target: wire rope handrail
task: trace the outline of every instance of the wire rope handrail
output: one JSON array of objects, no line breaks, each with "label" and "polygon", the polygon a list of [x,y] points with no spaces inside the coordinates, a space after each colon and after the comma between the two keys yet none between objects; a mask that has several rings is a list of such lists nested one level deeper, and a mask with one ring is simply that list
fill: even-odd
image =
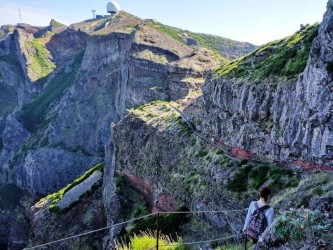
[{"label": "wire rope handrail", "polygon": [[157,212],[149,214],[126,221],[119,223],[114,224],[109,226],[86,232],[79,234],[63,238],[36,246],[24,248],[24,250],[28,250],[40,248],[54,244],[69,240],[80,237],[88,235],[105,230],[110,229],[114,227],[123,225],[142,219],[157,215],[180,214],[188,214],[209,213],[218,213],[235,212],[246,211],[247,209],[248,208],[245,209],[224,210],[221,210],[215,211],[211,210],[187,211],[182,211],[176,212],[178,211],[162,212]]},{"label": "wire rope handrail", "polygon": [[[235,238],[239,236],[242,236],[242,234],[236,234],[238,235],[233,235],[228,237],[220,238],[208,240],[199,241],[191,242],[183,242],[180,244],[187,245],[194,245],[198,244],[207,243],[218,241],[223,241],[228,239]],[[162,247],[167,246],[176,246],[179,244],[174,243],[173,244],[163,245],[162,246]]]},{"label": "wire rope handrail", "polygon": [[146,218],[157,214],[158,213],[154,213],[150,214],[132,219],[127,221],[115,224],[109,226],[94,230],[79,234],[64,238],[54,241],[31,247],[25,248],[23,249],[26,250],[35,249],[53,244],[58,243],[72,239],[84,236],[101,231],[112,228],[118,226],[126,224],[130,222],[131,222]]},{"label": "wire rope handrail", "polygon": [[[208,240],[199,241],[191,242],[181,242],[182,245],[195,245],[199,244],[208,243],[219,241],[222,241],[238,237],[244,235],[242,234],[238,234],[236,235],[229,236],[227,237],[214,239]],[[173,244],[160,245],[160,247],[168,247],[177,246],[180,244],[178,243],[171,243]],[[153,247],[146,250],[151,250],[156,249],[156,246]]]}]

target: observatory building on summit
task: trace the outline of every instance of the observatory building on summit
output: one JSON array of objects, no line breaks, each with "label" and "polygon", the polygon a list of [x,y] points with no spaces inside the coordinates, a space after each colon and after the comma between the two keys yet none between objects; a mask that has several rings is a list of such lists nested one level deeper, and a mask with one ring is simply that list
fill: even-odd
[{"label": "observatory building on summit", "polygon": [[106,6],[106,11],[111,15],[95,15],[96,10],[92,10],[93,15],[93,19],[98,19],[111,17],[111,18],[117,15],[121,10],[119,3],[115,0],[111,0],[113,1],[108,2]]},{"label": "observatory building on summit", "polygon": [[111,14],[111,16],[113,16],[117,14],[121,10],[120,6],[118,2],[114,0],[113,0],[109,2],[108,2],[106,7],[107,11],[107,13]]}]

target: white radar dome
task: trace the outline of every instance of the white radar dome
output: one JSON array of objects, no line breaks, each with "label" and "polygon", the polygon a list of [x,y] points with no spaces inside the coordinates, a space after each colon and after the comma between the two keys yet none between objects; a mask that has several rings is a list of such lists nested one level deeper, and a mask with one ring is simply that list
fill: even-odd
[{"label": "white radar dome", "polygon": [[107,12],[112,14],[117,13],[121,10],[120,7],[119,3],[118,2],[113,0],[113,1],[107,3],[106,10],[107,8]]}]

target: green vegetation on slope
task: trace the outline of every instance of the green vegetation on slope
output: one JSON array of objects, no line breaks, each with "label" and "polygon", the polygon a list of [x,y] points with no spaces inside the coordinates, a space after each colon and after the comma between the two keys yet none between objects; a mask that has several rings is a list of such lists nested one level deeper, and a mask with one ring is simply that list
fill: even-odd
[{"label": "green vegetation on slope", "polygon": [[[156,245],[156,231],[144,231],[139,233],[141,234],[137,234],[130,238],[130,240],[128,244],[120,242],[116,242],[115,250],[136,250],[151,249],[155,249]],[[182,242],[181,238],[178,238],[177,241],[173,241],[169,236],[163,234],[159,236],[159,249],[164,250],[182,250],[189,249],[189,247],[186,247]]]},{"label": "green vegetation on slope", "polygon": [[127,176],[121,174],[115,173],[116,193],[118,195],[120,202],[121,209],[121,213],[120,215],[123,219],[124,220],[129,220],[148,214],[148,208],[149,204],[141,198],[137,191],[132,187],[127,177]]},{"label": "green vegetation on slope", "polygon": [[297,208],[305,207],[309,207],[311,199],[328,198],[333,196],[333,189],[332,174],[326,173],[315,173],[317,174],[312,174],[307,177],[302,179],[297,186],[288,189],[281,195],[272,199],[271,201],[272,205],[286,208],[291,206]]},{"label": "green vegetation on slope", "polygon": [[[121,207],[121,216],[123,220],[129,220],[148,214],[149,209],[149,205],[147,201],[145,201],[135,188],[131,184],[127,176],[120,174],[115,175],[116,188],[117,186],[116,192],[119,198]],[[129,225],[121,231],[120,236],[123,240],[126,243],[130,242],[130,239],[141,232],[147,230],[152,230],[156,229],[156,217],[150,217],[137,221],[131,225]],[[187,215],[181,214],[170,214],[172,215],[160,216],[160,229],[163,234],[174,236],[176,232],[178,232],[180,226],[183,224],[188,222],[188,218]],[[184,208],[180,208],[179,211],[189,211]]]},{"label": "green vegetation on slope", "polygon": [[[332,178],[326,173],[322,173],[313,180],[309,181],[306,177],[314,178],[312,174],[297,174],[288,169],[280,168],[271,163],[259,164],[259,160],[238,162],[223,157],[218,150],[201,141],[193,134],[188,137],[181,133],[159,134],[163,131],[159,129],[156,137],[153,130],[146,133],[140,131],[140,137],[145,138],[145,145],[152,145],[141,150],[141,144],[136,147],[131,147],[131,151],[137,151],[141,154],[131,155],[131,161],[118,163],[122,166],[128,165],[132,171],[144,169],[144,173],[140,172],[141,176],[149,177],[154,180],[150,173],[154,172],[153,167],[157,161],[151,161],[146,165],[146,160],[152,148],[163,148],[158,145],[171,145],[162,149],[172,156],[160,154],[154,151],[154,156],[158,157],[159,161],[170,167],[166,172],[162,167],[157,168],[160,174],[158,179],[176,198],[178,202],[183,202],[188,197],[192,200],[203,200],[207,203],[225,198],[240,206],[247,206],[249,201],[257,198],[258,188],[262,185],[269,185],[272,189],[272,205],[276,210],[297,207],[302,203],[309,207],[324,199],[331,202]],[[148,131],[151,126],[167,128],[165,132],[169,132],[172,127],[167,125],[172,112],[168,112],[168,102],[156,102],[145,105],[133,110],[135,116],[144,121]],[[154,223],[153,219],[147,219],[148,225],[144,224],[143,229]],[[134,134],[128,134],[128,138],[135,144]],[[126,141],[126,137],[119,137],[117,141]],[[208,235],[206,228],[200,227],[201,231]],[[171,151],[174,147],[180,154],[178,155]],[[121,126],[122,131],[132,132]],[[228,246],[221,246],[220,249],[229,249]],[[162,144],[155,144],[154,141],[162,141]],[[187,223],[183,228],[192,228]],[[180,159],[171,163],[172,158]],[[233,249],[241,249],[236,244]],[[141,124],[134,122],[135,126]],[[120,153],[117,157],[122,158]],[[293,222],[300,218],[296,217]],[[187,231],[182,236],[186,235]]]},{"label": "green vegetation on slope", "polygon": [[186,45],[186,39],[193,39],[197,41],[200,46],[208,49],[214,52],[220,56],[222,61],[226,62],[225,61],[226,58],[233,59],[248,53],[256,48],[256,46],[246,43],[235,41],[225,38],[214,35],[205,34],[199,33],[194,33],[186,30],[182,30],[178,28],[170,26],[157,22],[149,22],[148,24],[155,29],[160,32],[166,34],[181,43]]},{"label": "green vegetation on slope", "polygon": [[235,192],[243,192],[251,189],[258,190],[265,182],[271,186],[273,192],[277,192],[285,188],[298,186],[299,181],[299,177],[295,175],[289,170],[283,169],[267,164],[259,164],[255,166],[250,165],[241,163],[235,174],[232,179],[228,184],[227,187],[230,191]]},{"label": "green vegetation on slope", "polygon": [[50,23],[50,27],[51,26],[54,28],[60,28],[65,27],[67,26],[63,24],[53,19],[52,19]]},{"label": "green vegetation on slope", "polygon": [[28,130],[31,132],[35,132],[40,124],[44,121],[44,116],[50,104],[57,100],[70,85],[72,84],[79,69],[83,58],[83,52],[79,53],[71,64],[72,69],[69,73],[65,68],[60,69],[54,77],[49,84],[38,97],[31,102],[23,106],[19,114],[19,119],[26,128]]},{"label": "green vegetation on slope", "polygon": [[293,209],[286,211],[282,212],[276,219],[273,229],[276,236],[286,242],[290,243],[303,243],[304,241],[315,240],[319,238],[328,240],[332,240],[332,236],[333,220],[320,211],[314,211],[307,209]]},{"label": "green vegetation on slope", "polygon": [[188,32],[188,37],[197,40],[201,46],[210,49],[219,53],[224,57],[228,58],[229,59],[235,59],[243,55],[247,54],[257,48],[256,47],[256,46],[248,43],[235,41],[230,39],[225,38],[214,35],[205,34],[199,33]]},{"label": "green vegetation on slope", "polygon": [[[166,235],[170,235],[175,238],[177,232],[179,232],[180,226],[190,221],[188,215],[184,214],[169,214],[164,216],[160,216],[159,220],[161,233]],[[139,221],[134,224],[133,228],[130,229],[128,233],[131,236],[139,233],[145,230],[152,230],[156,229],[156,217],[149,217]],[[176,211],[182,212],[189,211],[188,209],[184,208],[180,208]]]},{"label": "green vegetation on slope", "polygon": [[97,169],[98,170],[103,172],[104,163],[101,163],[96,165],[87,171],[82,175],[69,184],[65,187],[57,192],[49,195],[42,199],[41,200],[41,201],[50,200],[52,201],[49,207],[49,210],[53,212],[58,212],[58,210],[56,206],[58,202],[62,199],[66,192],[70,190],[74,187],[81,183],[94,173]]},{"label": "green vegetation on slope", "polygon": [[241,58],[235,60],[227,64],[222,66],[215,72],[217,77],[225,76],[239,78],[246,78],[252,80],[262,80],[271,76],[284,77],[291,79],[297,77],[300,73],[304,71],[310,51],[313,39],[317,36],[318,32],[319,24],[317,23],[302,30],[297,32],[287,38],[269,43],[263,46],[251,53]]},{"label": "green vegetation on slope", "polygon": [[40,39],[36,39],[31,42],[26,42],[26,46],[33,51],[33,54],[31,58],[31,64],[28,65],[28,74],[33,82],[37,81],[49,75],[56,67],[56,66],[51,60],[50,52],[49,52],[44,43],[42,43]]},{"label": "green vegetation on slope", "polygon": [[179,29],[171,26],[165,25],[161,23],[157,22],[150,22],[149,25],[154,28],[158,31],[162,33],[166,34],[176,40],[180,42],[181,43],[185,44],[182,38],[181,32],[183,31]]},{"label": "green vegetation on slope", "polygon": [[157,100],[147,104],[145,104],[136,108],[131,108],[130,113],[144,121],[148,124],[154,127],[162,128],[166,130],[182,132],[180,133],[187,135],[191,134],[191,132],[187,125],[183,120],[179,114],[172,108],[180,106],[175,102],[171,101],[171,102]]}]

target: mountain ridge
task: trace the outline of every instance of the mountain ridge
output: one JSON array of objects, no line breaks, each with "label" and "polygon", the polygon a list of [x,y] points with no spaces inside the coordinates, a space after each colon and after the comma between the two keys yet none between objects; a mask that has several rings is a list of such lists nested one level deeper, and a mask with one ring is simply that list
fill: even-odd
[{"label": "mountain ridge", "polygon": [[[324,164],[331,169],[331,121],[329,105],[331,98],[329,89],[332,76],[330,71],[331,37],[325,33],[333,25],[332,2],[330,0],[324,21],[320,25],[318,33],[313,39],[304,71],[288,81],[279,76],[264,85],[246,78],[213,77],[210,71],[228,62],[214,51],[197,45],[186,45],[178,31],[155,22],[141,20],[127,13],[121,13],[113,19],[90,20],[65,27],[53,21],[50,27],[43,28],[21,25],[0,40],[0,88],[4,96],[14,96],[15,101],[3,100],[8,106],[0,108],[0,191],[5,194],[12,185],[29,191],[14,199],[17,211],[5,206],[0,212],[0,220],[6,227],[0,229],[1,242],[14,248],[21,237],[20,245],[37,245],[86,230],[92,230],[154,211],[173,210],[183,207],[193,210],[221,210],[246,207],[251,200],[256,198],[258,188],[262,185],[273,185],[273,205],[284,210],[291,206],[298,208],[304,207],[333,215],[330,206],[332,197],[330,177],[331,173],[313,173],[306,164]],[[203,234],[196,231],[198,227],[206,229],[207,236],[231,235],[240,231],[244,215],[240,214],[223,214],[218,217],[211,214],[192,220],[181,229],[186,241],[197,240]],[[88,190],[71,204],[67,201],[65,211],[52,211],[54,206],[69,191],[74,198],[75,187],[93,171],[92,167],[101,162],[106,163],[103,169],[103,180]],[[81,247],[107,249],[119,235],[130,236],[131,230],[119,227],[90,238],[65,243],[68,248]],[[225,157],[222,152],[196,137],[173,107],[180,109],[189,119],[193,127],[207,138],[222,145],[227,144],[230,155],[242,156],[242,160],[235,160]],[[256,155],[268,157],[271,161],[254,165],[246,159]],[[292,161],[287,170],[278,168],[273,161]],[[296,49],[303,51],[306,34],[297,43]],[[48,197],[29,209],[43,195]],[[296,197],[292,204],[286,202],[291,197]],[[272,49],[270,57],[280,51]],[[73,226],[68,224],[74,217]]]}]

